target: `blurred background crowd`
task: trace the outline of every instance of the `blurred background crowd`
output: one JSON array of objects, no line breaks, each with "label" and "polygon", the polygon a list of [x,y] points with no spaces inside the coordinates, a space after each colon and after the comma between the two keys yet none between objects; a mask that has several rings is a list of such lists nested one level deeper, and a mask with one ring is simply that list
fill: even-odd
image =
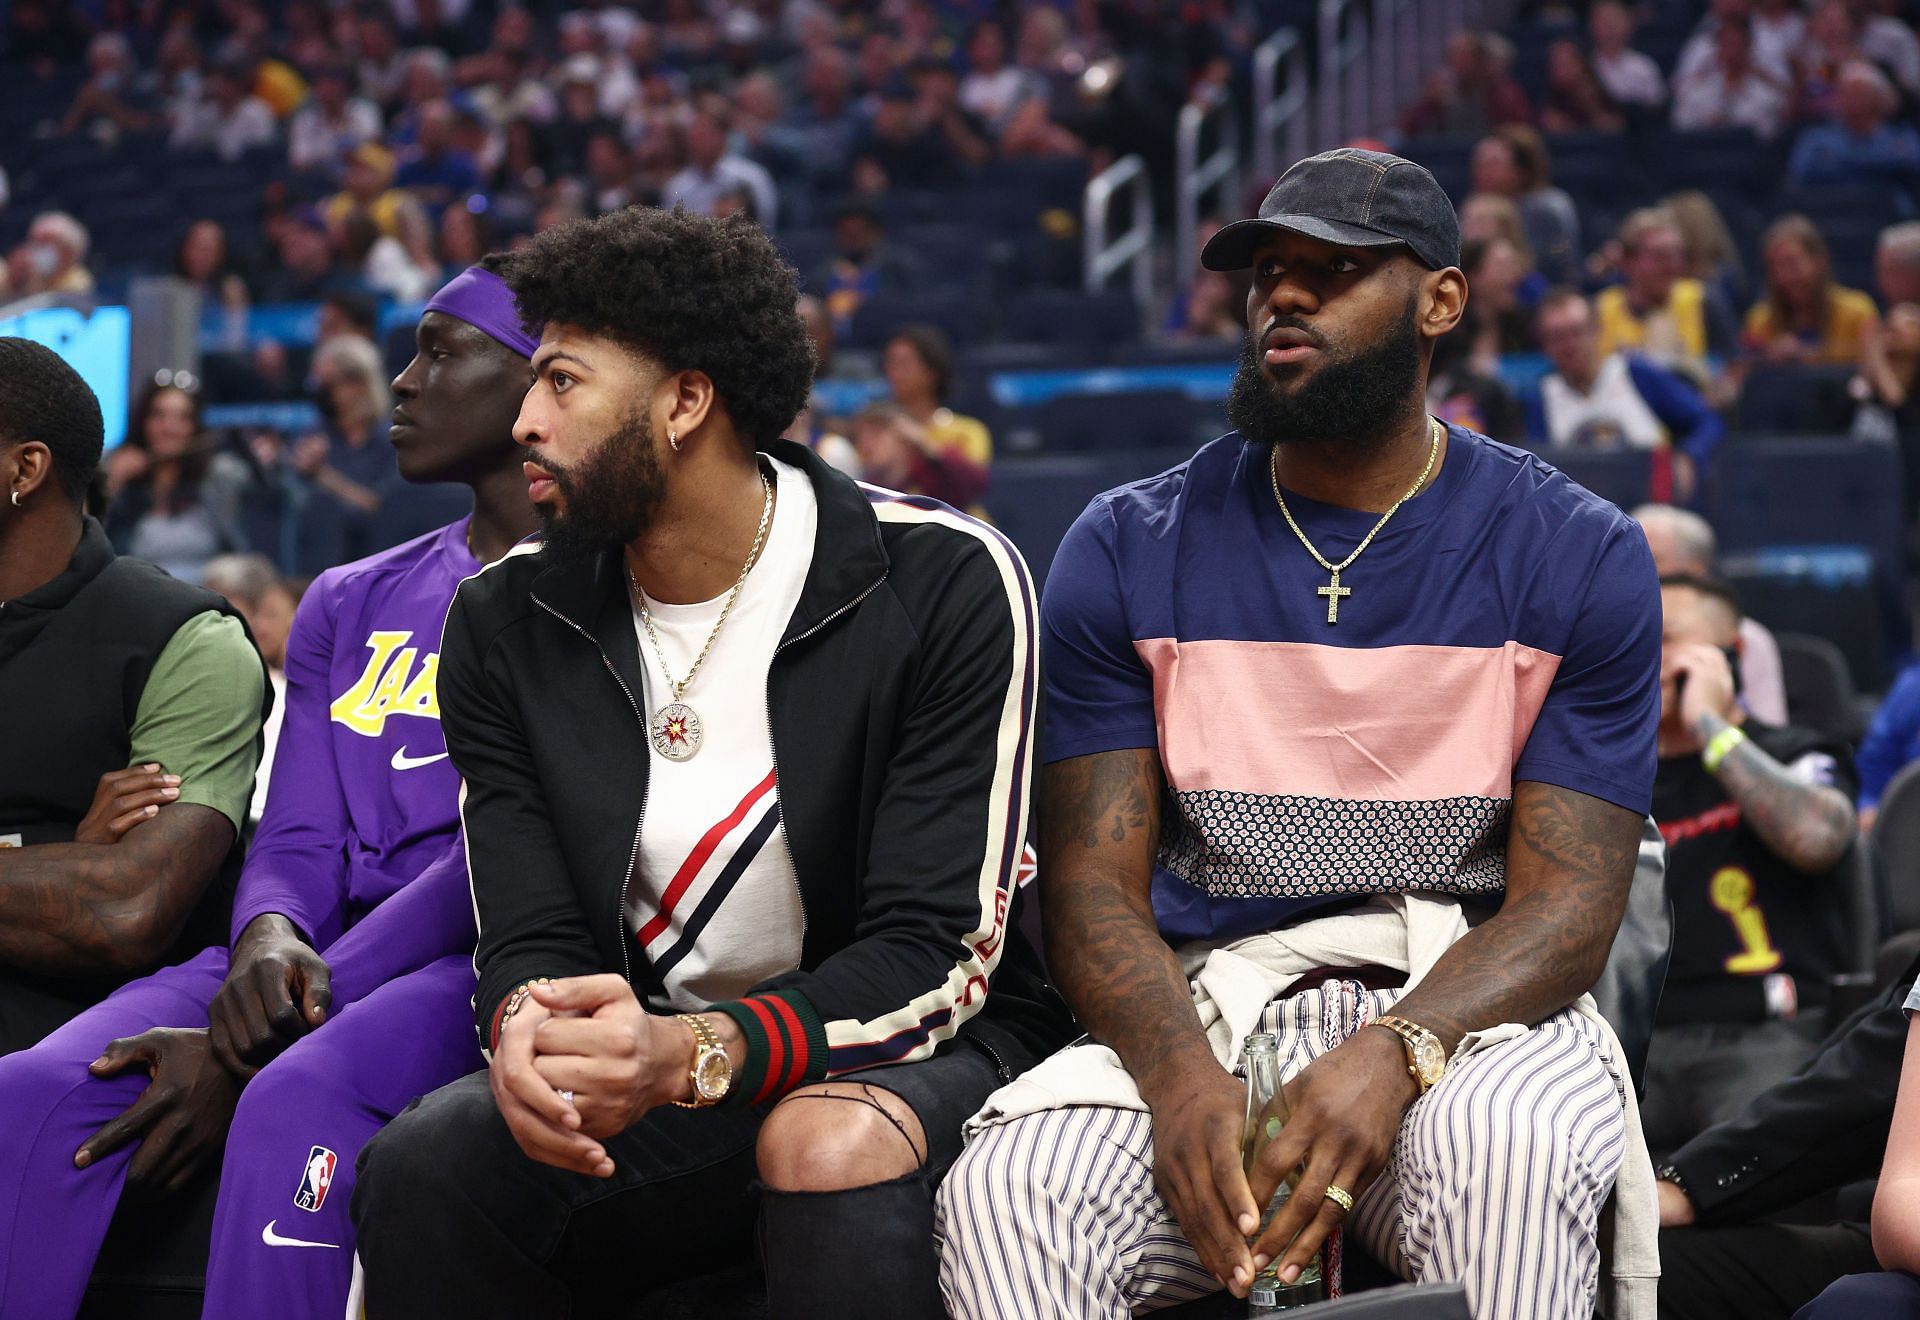
[{"label": "blurred background crowd", "polygon": [[[749,216],[766,228],[796,269],[819,370],[792,436],[867,481],[939,498],[997,522],[1043,580],[1061,536],[1094,494],[1171,466],[1226,429],[1224,400],[1246,342],[1246,275],[1201,271],[1199,247],[1217,225],[1250,214],[1290,160],[1344,142],[1392,150],[1431,168],[1459,209],[1470,298],[1464,323],[1435,348],[1428,401],[1434,414],[1539,453],[1643,522],[1660,568],[1738,633],[1678,637],[1726,653],[1745,712],[1816,739],[1822,783],[1860,811],[1839,854],[1780,872],[1753,904],[1722,905],[1721,867],[1680,846],[1699,835],[1687,790],[1660,823],[1674,849],[1668,889],[1700,900],[1681,918],[1660,1026],[1791,1025],[1783,1069],[1920,947],[1920,682],[1914,655],[1920,483],[1920,4],[1890,0],[557,0],[11,0],[0,54],[0,334],[45,334],[73,357],[122,308],[120,359],[88,376],[107,404],[110,449],[92,503],[118,549],[227,594],[277,667],[302,584],[320,571],[442,526],[467,511],[466,489],[402,483],[387,436],[392,377],[411,359],[423,299],[470,263],[570,219],[643,204]],[[1690,977],[1787,986],[1724,1020],[1672,993]],[[1820,886],[1816,920],[1762,922],[1760,906]],[[1775,1076],[1743,1059],[1727,1098],[1741,1104]],[[1728,962],[1697,933],[1729,921],[1747,950]],[[1668,1150],[1717,1118],[1669,1113]],[[1655,1080],[1646,1102],[1704,1092]],[[1693,766],[1663,743],[1663,776]]]},{"label": "blurred background crowd", "polygon": [[[1244,334],[1244,280],[1203,270],[1167,236],[1181,180],[1183,109],[1199,108],[1228,149],[1257,135],[1260,46],[1295,31],[1305,81],[1327,80],[1329,9],[1310,0],[801,0],[509,3],[482,0],[15,0],[7,16],[0,121],[0,304],[112,303],[157,280],[195,300],[194,358],[137,381],[97,499],[117,545],[192,579],[218,554],[253,552],[293,580],[394,543],[459,513],[455,495],[400,484],[385,437],[389,379],[410,356],[420,301],[467,263],[569,218],[636,204],[748,213],[771,231],[800,273],[820,365],[815,400],[795,431],[844,468],[994,516],[1043,572],[1065,522],[1091,492],[1152,470],[1222,428],[1221,400]],[[1838,647],[1851,710],[1911,652],[1907,529],[1920,486],[1920,165],[1920,45],[1901,0],[1534,0],[1530,3],[1432,6],[1475,22],[1442,33],[1405,87],[1380,89],[1338,123],[1338,138],[1395,149],[1431,167],[1460,206],[1472,297],[1467,322],[1436,354],[1431,405],[1442,416],[1539,449],[1621,504],[1668,500],[1706,513],[1754,590],[1749,608]],[[1100,179],[1138,162],[1150,232],[1128,280],[1090,262]],[[1192,239],[1254,207],[1272,178],[1244,159],[1207,198]]]}]

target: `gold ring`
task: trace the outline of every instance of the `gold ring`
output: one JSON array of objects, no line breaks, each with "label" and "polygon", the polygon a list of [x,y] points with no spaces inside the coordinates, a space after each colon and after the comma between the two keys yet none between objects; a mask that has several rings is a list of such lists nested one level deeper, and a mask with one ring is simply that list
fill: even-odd
[{"label": "gold ring", "polygon": [[1354,1207],[1354,1200],[1351,1194],[1342,1188],[1329,1184],[1324,1190],[1324,1197],[1338,1205],[1343,1213],[1351,1213]]}]

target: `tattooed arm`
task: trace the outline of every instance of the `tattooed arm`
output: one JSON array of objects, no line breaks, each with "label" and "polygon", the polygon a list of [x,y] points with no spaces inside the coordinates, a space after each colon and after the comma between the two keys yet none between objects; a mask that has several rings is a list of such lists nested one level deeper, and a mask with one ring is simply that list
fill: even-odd
[{"label": "tattooed arm", "polygon": [[[1719,766],[1716,777],[1741,809],[1742,819],[1778,858],[1805,874],[1820,874],[1828,871],[1842,859],[1855,838],[1855,819],[1851,802],[1836,787],[1803,781],[1752,741],[1742,742],[1727,753]],[[1730,725],[1721,716],[1707,712],[1693,726],[1703,745]]]},{"label": "tattooed arm", "polygon": [[157,814],[116,843],[61,843],[0,850],[0,967],[52,975],[122,973],[150,967],[175,940],[233,843],[234,827],[222,812],[199,804],[175,802],[158,808]]},{"label": "tattooed arm", "polygon": [[1197,1061],[1215,1062],[1193,1009],[1189,987],[1176,956],[1159,934],[1150,905],[1151,876],[1160,825],[1161,768],[1154,750],[1106,752],[1056,763],[1043,770],[1040,861],[1042,912],[1049,964],[1070,1006],[1095,1038],[1113,1048],[1145,1090],[1167,1072]]},{"label": "tattooed arm", "polygon": [[[1506,897],[1500,911],[1457,941],[1392,1011],[1436,1033],[1449,1053],[1469,1030],[1512,1021],[1534,1023],[1562,1008],[1597,981],[1618,928],[1637,860],[1643,817],[1600,799],[1544,783],[1525,781],[1516,784],[1506,863]],[[1256,1258],[1273,1257],[1285,1279],[1303,1265],[1342,1218],[1339,1207],[1323,1195],[1330,1184],[1361,1197],[1386,1165],[1404,1113],[1418,1096],[1399,1038],[1383,1028],[1360,1031],[1304,1069],[1287,1087],[1293,1118],[1264,1153],[1251,1181],[1255,1198],[1269,1197],[1291,1170],[1303,1165],[1292,1196],[1255,1245]]]},{"label": "tattooed arm", "polygon": [[1242,1296],[1253,1269],[1244,1236],[1257,1226],[1258,1216],[1241,1167],[1240,1145],[1245,1089],[1217,1063],[1201,1029],[1180,963],[1158,932],[1151,905],[1151,880],[1159,830],[1163,776],[1156,751],[1145,749],[1100,753],[1057,762],[1041,774],[1040,887],[1049,968],[1078,1016],[1094,1037],[1114,1050],[1135,1080],[1154,1117],[1155,1183],[1207,1268]]},{"label": "tattooed arm", "polygon": [[1435,1032],[1450,1053],[1466,1032],[1506,1022],[1534,1023],[1563,1008],[1597,982],[1618,930],[1636,866],[1643,817],[1587,794],[1538,782],[1516,784],[1508,840],[1505,899],[1499,911],[1453,945],[1416,988],[1400,1000],[1394,1012]]},{"label": "tattooed arm", "polygon": [[[1856,825],[1849,796],[1833,786],[1807,783],[1749,740],[1729,750],[1717,769],[1717,778],[1741,809],[1742,818],[1776,856],[1804,874],[1822,874],[1837,864],[1854,841]],[[1702,749],[1716,736],[1743,718],[1730,665],[1720,649],[1701,643],[1680,643],[1670,647],[1666,664],[1679,686],[1680,719]]]}]

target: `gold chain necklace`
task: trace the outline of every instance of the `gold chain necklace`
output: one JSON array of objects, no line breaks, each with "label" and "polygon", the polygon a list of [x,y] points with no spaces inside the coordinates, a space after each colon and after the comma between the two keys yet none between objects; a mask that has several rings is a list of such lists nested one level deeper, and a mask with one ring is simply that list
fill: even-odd
[{"label": "gold chain necklace", "polygon": [[1321,555],[1296,522],[1283,496],[1278,478],[1277,465],[1278,446],[1273,447],[1270,454],[1269,474],[1274,496],[1289,527],[1320,567],[1331,574],[1331,584],[1316,589],[1316,594],[1328,599],[1327,623],[1336,625],[1340,600],[1353,594],[1351,588],[1341,586],[1340,577],[1360,556],[1399,509],[1423,488],[1432,472],[1445,431],[1438,421],[1430,418],[1433,437],[1427,462],[1420,476],[1411,488],[1387,510],[1347,558],[1336,565]]},{"label": "gold chain necklace", "polygon": [[751,551],[705,643],[685,677],[676,680],[668,666],[647,599],[629,565],[629,576],[637,596],[639,614],[673,700],[657,709],[648,725],[652,745],[664,757],[673,761],[687,761],[698,751],[704,734],[700,717],[682,698],[706,660],[728,618],[763,547],[770,523],[774,496],[773,487],[764,470],[758,471],[764,494],[762,514]]}]

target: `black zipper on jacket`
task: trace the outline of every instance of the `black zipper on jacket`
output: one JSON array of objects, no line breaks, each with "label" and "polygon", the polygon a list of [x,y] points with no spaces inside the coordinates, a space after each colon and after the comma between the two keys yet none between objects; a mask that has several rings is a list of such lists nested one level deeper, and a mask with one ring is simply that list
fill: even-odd
[{"label": "black zipper on jacket", "polygon": [[976,1031],[968,1037],[991,1058],[995,1066],[997,1077],[1003,1086],[1013,1081],[1013,1073],[1001,1055],[984,1037],[983,1033]]},{"label": "black zipper on jacket", "polygon": [[[623,978],[632,985],[629,937],[625,919],[628,895],[640,852],[647,801],[650,795],[651,773],[646,778],[639,816],[636,821],[628,868],[620,886],[616,911],[618,941],[622,954]],[[591,643],[627,699],[639,725],[643,740],[650,748],[651,742],[644,712],[628,685],[596,638],[579,624],[538,597],[528,593],[535,604]],[[862,603],[885,582],[888,573],[884,572],[856,596],[803,632],[780,642],[773,653],[775,658],[787,647],[811,637]],[[771,661],[767,683],[768,730],[777,790],[780,779],[778,754],[772,727]],[[795,885],[800,902],[802,920],[801,941],[804,948],[808,920],[804,887],[800,883],[796,864]]]},{"label": "black zipper on jacket", "polygon": [[[632,986],[629,942],[631,935],[627,928],[625,916],[628,896],[640,849],[647,802],[650,795],[651,772],[646,776],[639,816],[636,821],[628,868],[618,892],[616,919],[618,941],[622,954],[623,978]],[[624,679],[593,635],[572,620],[536,597],[531,596],[535,603],[552,616],[566,624],[594,646],[605,666],[627,698],[639,725],[643,740],[650,748],[650,738],[644,713]]]}]

